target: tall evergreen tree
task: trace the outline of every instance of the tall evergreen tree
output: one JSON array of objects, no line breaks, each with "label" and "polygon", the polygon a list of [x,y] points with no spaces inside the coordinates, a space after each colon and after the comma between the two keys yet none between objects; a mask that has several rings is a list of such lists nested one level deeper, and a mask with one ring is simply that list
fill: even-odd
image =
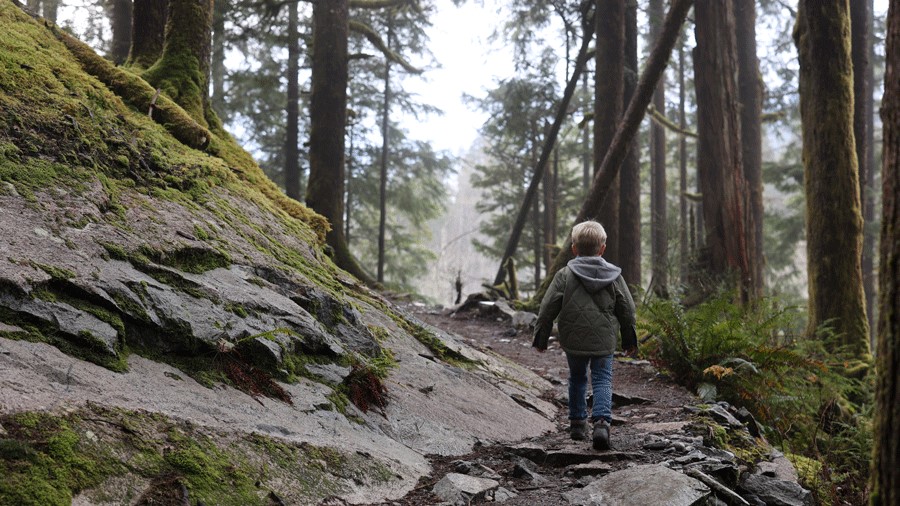
[{"label": "tall evergreen tree", "polygon": [[156,62],[162,53],[165,39],[165,31],[169,0],[134,0],[132,15],[132,39],[127,64],[142,69],[148,68]]},{"label": "tall evergreen tree", "polygon": [[834,338],[825,340],[830,352],[844,351],[859,357],[869,354],[869,342],[861,268],[862,219],[860,209],[858,172],[853,130],[853,81],[850,40],[850,15],[848,2],[824,2],[800,0],[795,40],[798,49],[800,65],[800,102],[803,127],[803,158],[806,195],[806,215],[809,293],[809,334],[814,335],[827,326],[831,328]]},{"label": "tall evergreen tree", "polygon": [[110,8],[111,12],[112,50],[110,56],[114,63],[119,64],[124,63],[128,56],[131,44],[132,30],[132,13],[133,9],[132,0],[112,0]]},{"label": "tall evergreen tree", "polygon": [[747,235],[747,253],[750,266],[750,295],[754,300],[762,296],[764,285],[764,272],[765,258],[763,252],[763,222],[762,139],[761,123],[763,86],[757,54],[756,31],[756,2],[752,0],[734,0],[735,11],[738,72],[738,93],[740,104],[742,163],[744,178],[746,182],[746,198],[745,219]]},{"label": "tall evergreen tree", "polygon": [[[597,0],[595,18],[596,30],[594,118],[593,171],[596,175],[612,141],[624,109],[625,27],[625,0]],[[619,194],[620,184],[618,174],[611,182],[604,200],[599,208],[595,210],[599,221],[606,229],[608,234],[617,232],[619,228]],[[604,258],[615,264],[620,263],[618,242],[618,238],[613,238],[608,243]]]},{"label": "tall evergreen tree", "polygon": [[698,141],[698,177],[702,191],[706,246],[704,266],[713,279],[733,278],[732,286],[739,287],[741,301],[748,301],[751,294],[749,264],[745,220],[745,185],[741,161],[740,123],[737,84],[737,62],[733,3],[716,0],[697,0],[695,8],[695,35],[697,43],[694,53],[695,82],[697,99]]},{"label": "tall evergreen tree", "polygon": [[[666,134],[664,126],[654,121],[650,128],[651,192],[651,214],[652,288],[654,293],[661,297],[668,297],[668,238],[666,156]],[[663,0],[650,0],[648,14],[650,28],[649,39],[652,45],[660,35],[664,14]],[[653,107],[660,114],[664,116],[666,112],[665,85],[664,75],[657,85],[653,98]]]},{"label": "tall evergreen tree", "polygon": [[[622,276],[631,287],[639,287],[641,283],[641,225],[640,190],[640,142],[633,142],[629,150],[620,174],[620,200],[619,227],[616,240],[619,246],[619,265],[622,269]],[[638,66],[637,45],[638,32],[637,23],[637,12],[638,6],[636,0],[628,0],[626,7],[625,46],[625,72],[624,99],[626,104],[632,99],[637,85]]]},{"label": "tall evergreen tree", "polygon": [[892,0],[888,14],[886,44],[887,63],[884,84],[885,90],[881,111],[884,133],[882,183],[883,212],[880,245],[879,310],[877,364],[876,407],[874,411],[874,449],[871,502],[872,506],[887,506],[900,503],[900,431],[896,430],[900,422],[900,2]]}]

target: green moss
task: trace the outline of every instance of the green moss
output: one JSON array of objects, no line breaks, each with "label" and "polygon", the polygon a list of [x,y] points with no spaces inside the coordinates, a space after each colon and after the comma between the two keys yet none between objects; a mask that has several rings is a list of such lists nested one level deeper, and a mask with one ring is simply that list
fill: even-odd
[{"label": "green moss", "polygon": [[110,459],[103,448],[82,439],[72,426],[78,419],[64,418],[42,413],[28,412],[10,416],[0,417],[0,421],[11,437],[0,444],[0,470],[5,478],[0,481],[0,504],[33,505],[70,505],[74,493],[99,484],[107,477],[122,470],[118,463]]},{"label": "green moss", "polygon": [[42,270],[49,275],[55,280],[67,280],[75,277],[75,273],[68,269],[47,265],[32,261],[31,260],[31,265],[36,268]]},{"label": "green moss", "polygon": [[248,310],[242,305],[237,303],[228,302],[224,304],[224,309],[242,318],[248,318],[249,314]]}]

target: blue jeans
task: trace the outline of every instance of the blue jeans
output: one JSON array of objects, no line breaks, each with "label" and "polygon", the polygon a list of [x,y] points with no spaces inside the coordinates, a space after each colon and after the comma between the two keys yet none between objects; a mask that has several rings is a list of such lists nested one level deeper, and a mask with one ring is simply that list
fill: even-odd
[{"label": "blue jeans", "polygon": [[611,423],[612,419],[611,409],[612,399],[612,389],[613,355],[599,356],[575,356],[566,354],[570,373],[568,390],[569,394],[569,420],[583,420],[587,418],[586,392],[588,377],[588,370],[590,370],[593,399],[591,419],[595,421],[603,419]]}]

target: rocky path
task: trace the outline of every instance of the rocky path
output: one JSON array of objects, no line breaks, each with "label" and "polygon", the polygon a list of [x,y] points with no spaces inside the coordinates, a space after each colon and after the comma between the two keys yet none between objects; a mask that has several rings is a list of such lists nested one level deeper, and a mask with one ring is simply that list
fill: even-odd
[{"label": "rocky path", "polygon": [[748,414],[725,404],[706,405],[685,389],[671,382],[647,361],[618,358],[614,368],[614,392],[612,450],[603,453],[592,450],[589,442],[575,442],[568,438],[566,410],[566,365],[563,353],[552,344],[547,353],[537,354],[530,346],[530,333],[526,330],[516,331],[509,319],[493,312],[450,315],[412,304],[407,307],[425,322],[461,336],[468,344],[483,351],[500,354],[530,368],[555,386],[545,397],[558,406],[557,431],[529,438],[514,445],[477,445],[473,453],[460,457],[430,456],[433,472],[420,480],[416,488],[401,500],[386,504],[406,506],[432,504],[476,504],[496,502],[512,505],[547,506],[580,504],[619,505],[801,505],[813,504],[811,494],[797,484],[797,474],[790,462],[760,439],[757,424]]}]

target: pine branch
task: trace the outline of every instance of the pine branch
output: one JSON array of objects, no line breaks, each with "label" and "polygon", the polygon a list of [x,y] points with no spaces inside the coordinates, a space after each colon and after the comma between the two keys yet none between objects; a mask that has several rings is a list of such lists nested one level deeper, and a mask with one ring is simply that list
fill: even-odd
[{"label": "pine branch", "polygon": [[348,22],[350,30],[361,34],[390,60],[400,65],[409,73],[419,74],[423,71],[413,66],[397,53],[389,48],[379,34],[369,26],[359,21],[352,20]]},{"label": "pine branch", "polygon": [[656,109],[652,104],[648,108],[648,113],[653,121],[667,129],[679,134],[694,138],[698,137],[697,133],[681,128]]},{"label": "pine branch", "polygon": [[420,7],[417,0],[352,0],[348,3],[350,8],[355,8],[374,9],[396,7],[409,6],[418,11],[420,11]]}]

